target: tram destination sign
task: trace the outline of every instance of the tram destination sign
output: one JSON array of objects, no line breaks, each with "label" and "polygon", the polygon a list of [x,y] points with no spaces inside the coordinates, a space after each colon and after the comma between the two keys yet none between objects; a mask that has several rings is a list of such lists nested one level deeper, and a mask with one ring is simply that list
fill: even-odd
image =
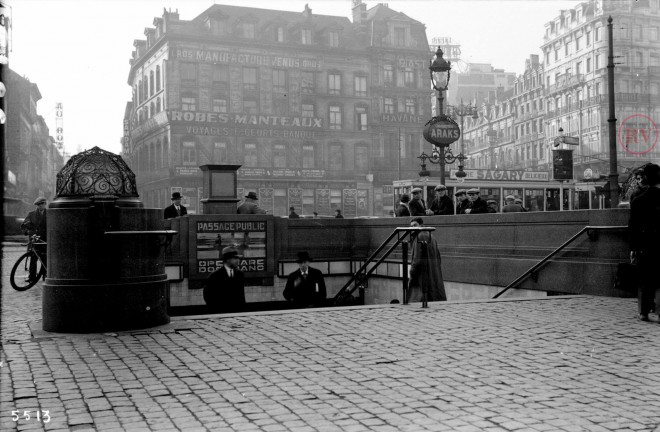
[{"label": "tram destination sign", "polygon": [[456,141],[460,138],[461,132],[459,126],[453,121],[442,119],[428,123],[424,128],[423,135],[426,140],[432,144],[440,146],[447,146]]},{"label": "tram destination sign", "polygon": [[[550,180],[549,172],[545,171],[504,170],[476,169],[465,169],[464,172],[466,175],[465,180],[501,181],[528,182],[546,182]],[[456,174],[457,170],[450,170],[450,178],[457,179]]]}]

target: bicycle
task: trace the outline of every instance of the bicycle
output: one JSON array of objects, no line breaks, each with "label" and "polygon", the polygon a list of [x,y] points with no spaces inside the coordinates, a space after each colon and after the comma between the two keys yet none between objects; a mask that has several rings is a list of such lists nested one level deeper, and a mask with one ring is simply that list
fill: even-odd
[{"label": "bicycle", "polygon": [[[10,282],[13,288],[18,291],[24,291],[34,286],[40,279],[45,279],[47,270],[45,258],[45,253],[38,251],[35,245],[46,245],[46,242],[41,240],[39,236],[33,234],[29,239],[27,244],[22,245],[27,246],[28,251],[21,256],[14,265],[11,271],[10,278]],[[35,278],[30,278],[30,262],[35,258],[41,266]]]}]

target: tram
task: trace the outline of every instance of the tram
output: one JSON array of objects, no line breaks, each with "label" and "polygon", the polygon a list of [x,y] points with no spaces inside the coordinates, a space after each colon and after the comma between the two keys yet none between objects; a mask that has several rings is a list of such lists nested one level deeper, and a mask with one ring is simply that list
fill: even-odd
[{"label": "tram", "polygon": [[[479,188],[482,200],[495,200],[499,210],[505,205],[504,201],[505,197],[510,195],[523,200],[523,207],[529,211],[559,211],[584,208],[585,200],[581,200],[574,181],[560,181],[551,179],[551,172],[544,171],[471,169],[465,169],[466,177],[462,178],[455,177],[458,170],[451,170],[449,179],[445,183],[450,197],[455,201],[454,193],[461,189]],[[394,202],[395,209],[402,194],[409,194],[413,188],[418,187],[423,189],[424,200],[428,203],[434,198],[434,189],[440,182],[440,177],[429,177],[416,180],[398,180],[393,182]],[[600,203],[596,202],[593,208],[600,208]]]}]

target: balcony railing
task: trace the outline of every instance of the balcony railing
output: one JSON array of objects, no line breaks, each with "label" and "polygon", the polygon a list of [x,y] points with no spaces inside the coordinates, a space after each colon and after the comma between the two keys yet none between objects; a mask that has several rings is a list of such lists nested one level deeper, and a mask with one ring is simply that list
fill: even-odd
[{"label": "balcony railing", "polygon": [[563,74],[558,77],[556,83],[549,86],[547,90],[549,94],[554,93],[580,85],[585,82],[584,74]]}]

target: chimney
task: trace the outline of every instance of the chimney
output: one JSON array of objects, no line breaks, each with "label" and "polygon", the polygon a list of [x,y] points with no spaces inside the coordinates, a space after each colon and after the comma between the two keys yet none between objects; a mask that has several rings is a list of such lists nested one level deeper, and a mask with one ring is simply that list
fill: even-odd
[{"label": "chimney", "polygon": [[309,8],[308,4],[305,4],[305,8],[303,12],[303,16],[308,19],[310,19],[312,15],[312,11],[311,8]]},{"label": "chimney", "polygon": [[367,20],[366,5],[367,4],[363,4],[361,0],[353,0],[352,17],[353,15],[353,24],[361,24]]}]

